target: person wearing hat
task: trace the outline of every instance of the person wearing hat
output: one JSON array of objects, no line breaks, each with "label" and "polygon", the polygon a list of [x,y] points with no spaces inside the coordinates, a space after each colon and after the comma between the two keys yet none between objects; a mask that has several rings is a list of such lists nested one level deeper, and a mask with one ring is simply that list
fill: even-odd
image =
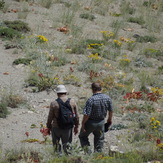
[{"label": "person wearing hat", "polygon": [[[61,140],[63,149],[66,154],[67,152],[67,150],[68,144],[72,142],[72,130],[73,128],[66,129],[63,129],[59,127],[58,116],[59,118],[59,112],[60,108],[58,102],[56,101],[57,99],[55,101],[51,102],[50,107],[50,108],[47,121],[47,127],[51,133],[52,135],[52,140],[55,151],[59,153],[57,154],[61,154],[62,152],[60,142],[60,138]],[[75,136],[78,132],[79,121],[78,110],[77,105],[74,99],[70,99],[69,103],[72,109],[72,111],[75,117],[75,122],[73,127],[74,127],[74,132]],[[64,85],[58,85],[56,89],[56,91],[58,98],[62,100],[64,103],[68,100],[67,91]]]},{"label": "person wearing hat", "polygon": [[[100,83],[94,82],[96,83],[92,83],[91,87],[93,94],[87,101],[85,106],[83,110],[83,114],[82,124],[79,136],[81,147],[88,153],[93,152],[89,149],[90,143],[88,138],[91,133],[93,133],[94,137],[94,152],[102,152],[104,141],[104,131],[105,133],[108,129],[108,128],[112,123],[112,117],[113,113],[112,102],[111,98],[107,95],[102,93],[102,89]],[[107,123],[105,123],[105,117],[107,116],[107,112],[108,114]]]}]

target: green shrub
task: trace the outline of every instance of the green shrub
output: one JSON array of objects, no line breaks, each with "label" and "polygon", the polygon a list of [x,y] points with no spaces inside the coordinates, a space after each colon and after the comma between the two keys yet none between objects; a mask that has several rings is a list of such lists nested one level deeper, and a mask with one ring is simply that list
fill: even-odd
[{"label": "green shrub", "polygon": [[4,24],[9,28],[11,28],[20,32],[27,32],[31,30],[28,25],[28,24],[24,22],[19,20],[14,20],[16,21],[4,21]]},{"label": "green shrub", "polygon": [[4,8],[5,4],[4,0],[1,0],[0,3],[0,10]]},{"label": "green shrub", "polygon": [[38,74],[34,72],[35,73],[31,73],[28,78],[28,79],[25,80],[26,86],[26,87],[31,86],[37,87],[37,89],[33,90],[37,92],[38,91],[43,91],[49,89],[53,89],[53,87],[59,83],[59,79],[56,77],[51,77],[44,75],[41,73]]},{"label": "green shrub", "polygon": [[27,58],[19,58],[15,60],[14,59],[13,64],[16,65],[20,64],[29,65],[32,60]]},{"label": "green shrub", "polygon": [[93,21],[95,18],[95,16],[91,14],[87,13],[82,13],[84,14],[80,14],[80,18],[87,19],[91,21]]},{"label": "green shrub", "polygon": [[0,118],[6,118],[6,117],[9,113],[7,108],[7,104],[6,103],[2,103],[1,101],[0,106]]},{"label": "green shrub", "polygon": [[21,33],[11,28],[0,28],[0,37],[8,39],[19,38],[21,37]]},{"label": "green shrub", "polygon": [[137,36],[136,38],[136,42],[140,42],[141,43],[145,42],[145,43],[149,42],[153,43],[157,41],[157,38],[153,36]]},{"label": "green shrub", "polygon": [[48,10],[51,6],[53,2],[52,0],[40,0],[40,2],[41,6],[47,8]]},{"label": "green shrub", "polygon": [[148,62],[145,58],[136,58],[134,62],[134,66],[139,67],[152,67],[153,65],[153,63],[152,62]]},{"label": "green shrub", "polygon": [[25,104],[26,102],[26,100],[20,95],[12,94],[7,95],[3,96],[1,101],[5,103],[6,103],[7,106],[12,108],[16,108],[17,107],[21,104]]},{"label": "green shrub", "polygon": [[130,17],[128,20],[128,22],[140,24],[138,25],[141,25],[145,24],[145,22],[142,16],[138,17]]},{"label": "green shrub", "polygon": [[147,57],[150,57],[157,58],[163,55],[163,51],[150,48],[149,49],[145,49],[144,51],[144,55]]},{"label": "green shrub", "polygon": [[83,40],[78,42],[74,45],[73,45],[71,54],[72,53],[83,54],[85,50],[89,47],[89,44],[92,48],[93,49],[99,49],[104,43],[105,45],[105,41],[103,40],[98,40],[94,39],[96,40],[92,39],[86,39],[88,40]]},{"label": "green shrub", "polygon": [[163,66],[161,66],[159,67],[158,68],[159,73],[163,73]]}]

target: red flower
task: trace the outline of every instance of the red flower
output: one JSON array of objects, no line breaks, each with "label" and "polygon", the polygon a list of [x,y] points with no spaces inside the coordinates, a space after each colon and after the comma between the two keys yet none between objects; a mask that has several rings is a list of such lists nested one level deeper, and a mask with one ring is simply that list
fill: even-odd
[{"label": "red flower", "polygon": [[156,141],[157,144],[160,144],[162,142],[160,141],[162,140],[158,139]]},{"label": "red flower", "polygon": [[44,77],[42,73],[41,73],[37,75],[40,77]]},{"label": "red flower", "polygon": [[29,135],[29,132],[25,132],[25,134],[28,138]]},{"label": "red flower", "polygon": [[74,72],[73,68],[71,67],[70,66],[70,71],[73,72]]},{"label": "red flower", "polygon": [[41,128],[40,131],[43,135],[44,136],[50,135],[49,134],[49,129],[47,128]]}]

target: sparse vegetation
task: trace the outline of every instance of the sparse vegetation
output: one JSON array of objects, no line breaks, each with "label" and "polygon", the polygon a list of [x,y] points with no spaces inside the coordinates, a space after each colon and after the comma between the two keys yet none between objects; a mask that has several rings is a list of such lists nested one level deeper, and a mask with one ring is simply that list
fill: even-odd
[{"label": "sparse vegetation", "polygon": [[[60,157],[54,152],[52,146],[42,146],[45,144],[51,144],[51,138],[43,137],[44,141],[34,138],[28,132],[24,133],[28,126],[24,120],[23,124],[24,128],[20,130],[18,135],[13,129],[13,134],[18,136],[23,135],[28,137],[24,141],[16,139],[16,145],[20,145],[19,143],[35,143],[34,147],[38,142],[42,149],[41,152],[26,149],[18,151],[15,149],[4,152],[6,138],[1,137],[4,144],[0,149],[0,153],[5,153],[0,158],[0,162],[32,162],[51,163],[55,162],[82,163],[94,162],[119,163],[137,163],[156,162],[160,163],[163,159],[163,116],[162,112],[163,104],[163,89],[162,85],[163,81],[163,69],[162,62],[163,58],[162,39],[162,17],[163,5],[162,1],[151,0],[145,1],[123,0],[125,1],[101,0],[82,1],[76,0],[67,1],[65,0],[16,0],[16,2],[9,0],[10,7],[4,12],[4,6],[7,3],[2,0],[0,2],[0,37],[4,42],[0,43],[4,57],[0,61],[0,69],[2,65],[0,84],[1,93],[0,98],[0,118],[6,118],[9,113],[8,109],[16,112],[23,108],[27,102],[25,95],[32,105],[30,111],[24,111],[19,114],[22,118],[24,114],[33,118],[29,131],[37,133],[39,125],[32,122],[46,121],[47,109],[41,108],[49,108],[49,104],[50,100],[54,100],[54,95],[50,91],[55,89],[58,84],[65,84],[69,90],[70,95],[75,98],[78,104],[80,114],[82,114],[82,110],[88,97],[92,94],[89,84],[96,81],[101,83],[103,88],[102,92],[107,94],[112,98],[115,118],[109,132],[113,136],[109,138],[106,133],[106,140],[103,153],[95,153],[88,155],[84,154],[78,142],[73,142],[71,149],[71,155],[68,156],[64,154]],[[16,87],[21,94],[11,91],[3,95],[3,90],[6,86],[3,78],[11,83],[15,80]],[[8,129],[3,123],[4,119],[0,119],[3,125],[2,133],[9,134],[10,138],[14,140],[10,134]],[[110,145],[117,144],[118,151],[112,151]],[[19,128],[20,121],[17,120],[12,122]],[[23,64],[27,66],[11,66],[14,65]],[[6,60],[10,57],[14,58],[10,60]],[[8,64],[6,69],[5,64]],[[13,52],[17,50],[16,54]]]}]

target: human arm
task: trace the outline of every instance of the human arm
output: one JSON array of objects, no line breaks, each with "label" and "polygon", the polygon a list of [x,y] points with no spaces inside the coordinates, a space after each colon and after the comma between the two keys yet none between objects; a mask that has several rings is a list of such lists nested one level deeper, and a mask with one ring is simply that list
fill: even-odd
[{"label": "human arm", "polygon": [[52,103],[51,102],[49,111],[46,125],[49,131],[49,135],[52,127],[52,122],[55,115],[53,114],[55,114],[54,111],[54,104]]},{"label": "human arm", "polygon": [[109,111],[108,116],[107,122],[109,126],[113,123],[112,122],[113,112],[111,111]]},{"label": "human arm", "polygon": [[82,124],[81,129],[84,133],[86,131],[85,128],[85,124],[89,118],[89,116],[88,115],[84,115],[82,120]]},{"label": "human arm", "polygon": [[78,133],[79,121],[78,107],[74,99],[71,99],[70,104],[71,105],[74,116],[74,134],[76,135]]}]

